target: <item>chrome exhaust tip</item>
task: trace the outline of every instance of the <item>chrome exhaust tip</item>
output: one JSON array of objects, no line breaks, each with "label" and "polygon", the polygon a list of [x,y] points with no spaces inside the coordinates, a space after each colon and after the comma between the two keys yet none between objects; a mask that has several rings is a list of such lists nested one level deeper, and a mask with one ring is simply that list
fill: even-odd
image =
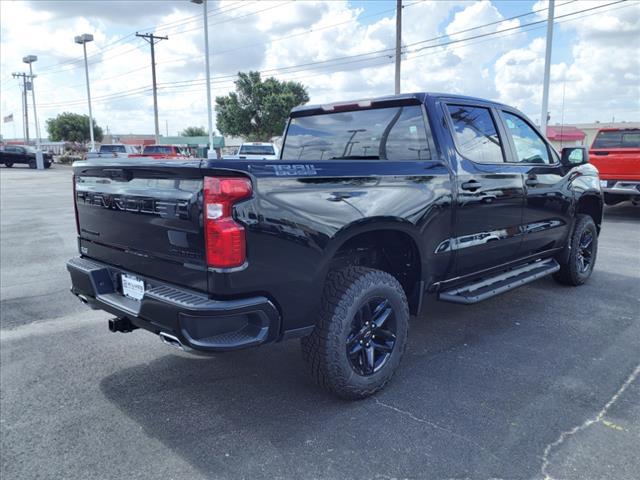
[{"label": "chrome exhaust tip", "polygon": [[164,332],[160,332],[159,335],[163,343],[167,345],[178,349],[184,352],[186,349],[178,338],[170,334]]}]

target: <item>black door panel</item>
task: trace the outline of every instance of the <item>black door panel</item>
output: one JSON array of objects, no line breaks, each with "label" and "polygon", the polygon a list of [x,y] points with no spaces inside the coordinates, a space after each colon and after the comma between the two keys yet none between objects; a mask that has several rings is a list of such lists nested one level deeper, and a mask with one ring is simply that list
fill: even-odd
[{"label": "black door panel", "polygon": [[516,259],[522,238],[522,213],[524,198],[524,188],[521,168],[505,163],[505,145],[494,114],[489,106],[467,103],[459,104],[446,104],[444,109],[448,114],[448,124],[457,149],[452,152],[455,157],[451,164],[456,165],[457,187],[457,199],[454,235],[447,244],[440,247],[453,250],[456,254],[456,272],[458,276],[469,275]]},{"label": "black door panel", "polygon": [[520,250],[520,256],[527,256],[563,246],[568,234],[571,220],[569,211],[572,203],[572,193],[569,187],[569,179],[565,177],[566,171],[559,163],[559,158],[540,134],[521,114],[504,110],[499,113],[510,146],[508,160],[512,165],[519,165],[524,176],[525,191],[525,201],[523,213],[523,238]]}]

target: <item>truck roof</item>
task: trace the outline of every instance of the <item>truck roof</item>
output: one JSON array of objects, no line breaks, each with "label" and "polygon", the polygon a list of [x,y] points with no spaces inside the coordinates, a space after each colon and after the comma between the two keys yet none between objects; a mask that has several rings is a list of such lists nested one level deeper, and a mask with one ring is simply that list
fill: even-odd
[{"label": "truck roof", "polygon": [[425,102],[427,98],[442,99],[449,99],[463,101],[471,101],[484,104],[510,108],[506,105],[490,100],[474,97],[455,94],[430,92],[417,92],[411,93],[384,96],[365,99],[338,102],[326,104],[303,105],[295,107],[291,110],[291,116],[301,116],[310,115],[314,113],[324,113],[332,111],[349,110],[361,108],[369,108],[373,106],[421,104]]},{"label": "truck roof", "polygon": [[601,128],[597,131],[600,132],[621,131],[640,131],[640,128],[636,127],[626,127],[623,126],[619,127],[607,127]]}]

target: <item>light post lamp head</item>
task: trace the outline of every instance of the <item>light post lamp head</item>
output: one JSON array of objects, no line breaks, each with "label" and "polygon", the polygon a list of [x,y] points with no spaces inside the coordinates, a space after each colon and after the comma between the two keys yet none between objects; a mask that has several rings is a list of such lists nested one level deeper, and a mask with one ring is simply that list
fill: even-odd
[{"label": "light post lamp head", "polygon": [[24,63],[30,64],[36,61],[37,61],[38,57],[34,55],[30,55],[23,57],[23,59],[22,59]]},{"label": "light post lamp head", "polygon": [[91,34],[83,34],[78,36],[75,36],[74,40],[76,44],[84,44],[93,41],[93,35]]},{"label": "light post lamp head", "polygon": [[198,4],[200,5],[204,3],[205,0],[190,0],[191,3]]}]

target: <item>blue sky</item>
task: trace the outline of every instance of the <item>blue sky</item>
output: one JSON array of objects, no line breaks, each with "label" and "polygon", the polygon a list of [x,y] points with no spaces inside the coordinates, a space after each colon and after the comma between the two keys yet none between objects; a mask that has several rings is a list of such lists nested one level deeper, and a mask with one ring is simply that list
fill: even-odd
[{"label": "blue sky", "polygon": [[[171,135],[190,125],[206,125],[201,7],[185,1],[151,0],[120,2],[86,1],[0,1],[2,28],[0,43],[0,115],[14,114],[15,125],[1,125],[4,135],[22,131],[20,89],[10,73],[25,68],[20,59],[28,53],[40,56],[35,66],[40,123],[43,130],[46,119],[65,111],[87,113],[81,48],[72,39],[73,35],[93,32],[96,40],[88,46],[94,113],[99,125],[109,125],[111,131],[147,133],[153,130],[149,46],[131,34],[140,29],[170,36],[157,47],[160,123],[168,122]],[[326,102],[388,94],[393,89],[393,58],[369,53],[394,48],[395,0],[310,2],[209,0],[214,95],[223,95],[233,89],[233,77],[238,71],[259,70],[280,79],[300,81],[307,86],[312,102]],[[490,98],[518,106],[535,121],[539,120],[545,32],[544,22],[533,30],[496,35],[495,31],[546,18],[546,0],[437,1],[404,0],[402,91],[446,91]],[[575,1],[557,0],[556,14],[576,13],[555,25],[550,106],[552,121],[559,118],[562,86],[566,85],[565,119],[569,122],[617,119],[638,120],[640,108],[640,2],[608,5],[616,0]],[[436,43],[420,41],[442,35],[440,42],[461,39],[479,33],[492,36],[436,48]],[[460,36],[454,33],[489,23],[495,24]],[[540,13],[513,20],[505,19],[542,9]],[[596,6],[598,11],[580,13]],[[332,60],[347,57],[352,60]]]}]

